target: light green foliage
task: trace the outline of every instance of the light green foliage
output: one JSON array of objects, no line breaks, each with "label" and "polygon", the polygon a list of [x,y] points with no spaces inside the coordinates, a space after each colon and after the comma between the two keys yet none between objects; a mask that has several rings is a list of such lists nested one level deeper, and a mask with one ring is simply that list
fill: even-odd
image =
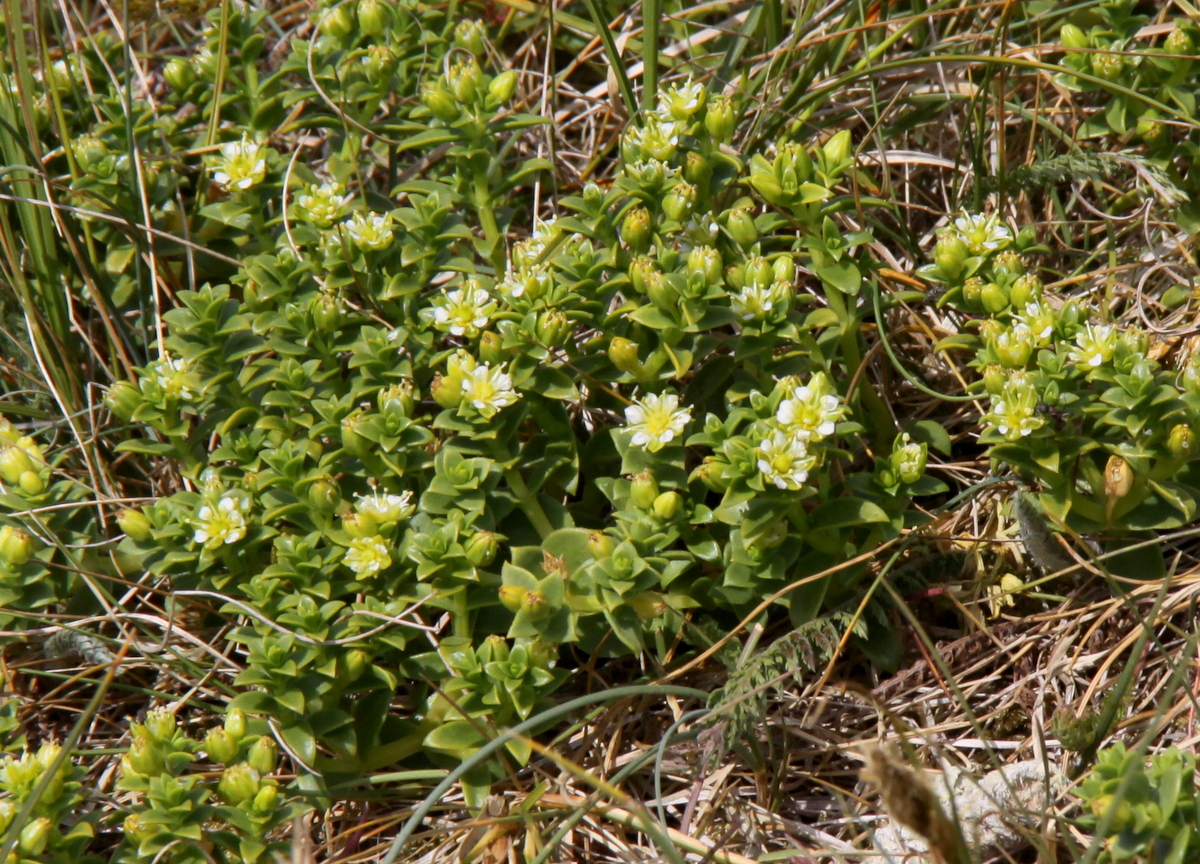
[{"label": "light green foliage", "polygon": [[[202,743],[189,738],[176,724],[175,716],[165,711],[152,711],[144,723],[131,723],[132,745],[121,761],[120,789],[137,793],[134,806],[124,820],[123,831],[128,846],[124,860],[142,862],[165,859],[174,862],[197,862],[209,860],[214,846],[227,862],[269,862],[289,845],[267,836],[309,807],[287,799],[275,780],[269,777],[277,769],[277,747],[269,735],[248,735],[245,715],[237,708],[230,709],[222,726],[210,729]],[[202,751],[209,761],[223,766],[215,775],[189,769]]]},{"label": "light green foliage", "polygon": [[[86,772],[70,758],[59,760],[62,750],[57,744],[46,743],[34,751],[26,751],[20,755],[7,755],[0,763],[0,842],[10,844],[17,861],[62,864],[78,860],[94,835],[100,812],[93,813],[78,819],[77,807],[87,798],[82,782]],[[25,820],[18,819],[37,788],[45,780],[45,785]]]},{"label": "light green foliage", "polygon": [[1040,279],[1026,271],[1026,254],[1039,252],[1026,234],[1014,234],[996,218],[964,214],[939,236],[934,263],[924,273],[949,285],[940,302],[983,315],[971,322],[977,332],[944,340],[943,347],[970,348],[989,402],[980,442],[989,446],[990,457],[1039,480],[1044,490],[1037,496],[1047,512],[1079,531],[1161,529],[1187,524],[1195,518],[1200,491],[1200,453],[1194,432],[1200,413],[1196,359],[1186,359],[1183,368],[1165,368],[1147,355],[1149,336],[1139,329],[1092,321],[1077,303],[1047,296]]},{"label": "light green foliage", "polygon": [[[207,168],[229,195],[203,212],[259,246],[230,281],[179,293],[158,357],[108,395],[114,413],[155,433],[127,439],[118,449],[176,458],[194,486],[123,518],[130,529],[119,551],[182,588],[221,591],[254,614],[231,635],[247,652],[236,707],[272,718],[300,763],[323,773],[359,773],[419,750],[462,758],[489,732],[528,717],[565,677],[557,665],[560,644],[607,655],[647,650],[666,655],[688,611],[706,607],[743,612],[781,587],[893,538],[911,519],[909,497],[946,489],[924,473],[929,439],[946,449],[935,423],[898,432],[873,391],[844,392],[861,359],[859,291],[872,266],[861,253],[871,234],[842,231],[832,214],[850,201],[844,186],[855,165],[849,132],[838,132],[819,145],[787,140],[747,165],[721,148],[733,106],[688,80],[664,88],[656,111],[621,137],[622,168],[609,189],[593,184],[557,202],[569,215],[541,225],[504,255],[505,196],[537,163],[509,164],[504,141],[535,119],[506,112],[516,78],[485,71],[486,59],[460,50],[421,90],[405,146],[449,145],[445,173],[379,191],[359,180],[372,168],[351,139],[319,178],[299,163],[286,166],[249,137],[229,141]],[[355,55],[366,107],[374,45],[363,55],[338,25],[310,45],[295,42],[289,68]],[[797,624],[853,599],[858,568],[784,596]],[[873,609],[863,641],[884,664],[895,659],[886,616]],[[453,636],[430,653],[421,629],[442,612],[449,613]],[[828,309],[797,289],[799,267],[815,272]],[[416,695],[408,715],[388,713],[393,694],[405,678]],[[866,456],[859,437],[867,429],[879,439],[872,470],[844,470]],[[384,26],[398,53],[414,32],[394,22]],[[499,762],[469,781],[478,790],[502,775]],[[478,31],[456,26],[454,39],[474,47]]]},{"label": "light green foliage", "polygon": [[1098,833],[1102,846],[1100,862],[1136,862],[1140,864],[1180,864],[1194,859],[1200,844],[1200,808],[1195,793],[1195,756],[1172,747],[1148,760],[1138,751],[1128,751],[1121,742],[1098,752],[1096,763],[1077,791],[1087,811],[1084,822]]}]

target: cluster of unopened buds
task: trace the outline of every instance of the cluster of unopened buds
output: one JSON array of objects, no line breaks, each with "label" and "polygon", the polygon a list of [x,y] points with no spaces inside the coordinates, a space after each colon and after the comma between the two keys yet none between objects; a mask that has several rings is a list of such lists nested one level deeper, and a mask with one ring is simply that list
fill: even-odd
[{"label": "cluster of unopened buds", "polygon": [[45,490],[50,471],[44,452],[32,437],[24,435],[6,419],[0,418],[0,477],[9,491],[18,491],[26,495],[38,495]]}]

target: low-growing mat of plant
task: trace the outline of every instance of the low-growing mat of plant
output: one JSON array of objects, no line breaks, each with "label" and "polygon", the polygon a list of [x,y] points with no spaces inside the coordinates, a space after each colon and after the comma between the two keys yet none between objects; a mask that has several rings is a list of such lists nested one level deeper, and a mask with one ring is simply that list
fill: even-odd
[{"label": "low-growing mat of plant", "polygon": [[1200,130],[1196,109],[1200,13],[1188,2],[947,3],[446,0],[77,4],[4,2],[0,27],[0,857],[12,864],[255,864],[261,862],[940,861],[1191,863],[1200,857],[1200,800],[1196,795],[1200,465]]}]

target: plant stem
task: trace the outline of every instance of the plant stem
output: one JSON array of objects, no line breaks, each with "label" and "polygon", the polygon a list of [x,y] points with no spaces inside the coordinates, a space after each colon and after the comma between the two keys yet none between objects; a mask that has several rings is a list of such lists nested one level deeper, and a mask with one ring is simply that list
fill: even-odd
[{"label": "plant stem", "polygon": [[529,490],[518,471],[514,468],[503,471],[503,475],[510,488],[517,497],[519,505],[530,521],[541,538],[545,539],[555,529],[537,499],[536,495]]}]

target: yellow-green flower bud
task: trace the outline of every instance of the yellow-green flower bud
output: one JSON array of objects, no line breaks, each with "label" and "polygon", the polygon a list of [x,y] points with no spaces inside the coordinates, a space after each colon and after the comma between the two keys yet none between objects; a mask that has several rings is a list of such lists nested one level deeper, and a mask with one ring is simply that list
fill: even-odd
[{"label": "yellow-green flower bud", "polygon": [[341,496],[337,485],[328,479],[319,479],[310,485],[307,492],[307,497],[310,504],[317,513],[326,516],[336,512],[341,501]]},{"label": "yellow-green flower bud", "polygon": [[524,595],[521,605],[521,611],[531,620],[535,621],[543,619],[553,612],[553,611],[543,592],[538,589],[530,589]]},{"label": "yellow-green flower bud", "polygon": [[238,745],[224,728],[214,728],[209,730],[204,741],[204,749],[211,761],[217,762],[225,765],[229,765],[236,761],[239,751]]},{"label": "yellow-green flower bud", "polygon": [[438,119],[444,122],[449,123],[456,121],[461,113],[460,105],[454,94],[440,85],[428,82],[421,90],[421,101],[434,115]]},{"label": "yellow-green flower bud", "polygon": [[823,145],[823,152],[828,163],[833,166],[839,166],[850,158],[852,150],[852,142],[850,130],[840,130]]},{"label": "yellow-green flower bud", "polygon": [[38,472],[30,470],[22,473],[17,483],[24,494],[28,495],[36,495],[44,491],[46,485],[44,480]]},{"label": "yellow-green flower bud", "polygon": [[360,434],[359,427],[364,419],[361,415],[356,414],[344,418],[341,422],[341,441],[343,449],[351,455],[361,457],[366,455],[372,443]]},{"label": "yellow-green flower bud", "polygon": [[709,246],[696,246],[688,253],[687,270],[690,276],[697,278],[705,285],[713,285],[719,283],[722,277],[722,260],[720,252],[716,248]]},{"label": "yellow-green flower bud", "polygon": [[363,33],[369,36],[376,36],[384,32],[390,20],[391,16],[389,5],[385,0],[358,0],[357,12],[359,25]]},{"label": "yellow-green flower bud", "polygon": [[139,845],[154,836],[156,832],[154,828],[145,824],[137,813],[133,813],[126,817],[123,823],[123,830],[126,836]]},{"label": "yellow-green flower bud", "polygon": [[704,123],[707,132],[719,143],[726,143],[731,139],[736,123],[736,118],[732,101],[728,96],[721,96],[708,102]]},{"label": "yellow-green flower bud", "polygon": [[468,560],[474,565],[480,567],[486,567],[494,561],[499,548],[499,543],[496,534],[490,531],[482,530],[472,535],[467,541],[464,546]]},{"label": "yellow-green flower bud", "polygon": [[461,404],[464,393],[461,380],[456,376],[444,376],[439,373],[435,375],[431,387],[431,396],[438,405],[446,409],[455,409]]},{"label": "yellow-green flower bud", "polygon": [[1168,449],[1175,458],[1180,460],[1189,459],[1196,454],[1200,441],[1190,426],[1182,423],[1174,426],[1171,430],[1168,441]]},{"label": "yellow-green flower bud", "polygon": [[0,526],[0,557],[6,563],[12,566],[19,566],[25,564],[29,559],[33,550],[33,542],[31,537],[26,533],[9,525]]},{"label": "yellow-green flower bud", "polygon": [[659,488],[653,474],[649,469],[634,475],[630,478],[631,483],[630,502],[633,507],[640,509],[650,509],[659,495]]},{"label": "yellow-green flower bud", "polygon": [[348,681],[357,681],[367,669],[370,658],[366,651],[359,649],[353,649],[344,656],[339,664],[342,676]]},{"label": "yellow-green flower bud", "polygon": [[239,744],[246,734],[247,728],[246,718],[244,712],[239,708],[235,707],[228,710],[226,716],[224,723],[224,730],[235,744]]},{"label": "yellow-green flower bud", "polygon": [[223,771],[219,781],[217,790],[220,795],[227,803],[235,806],[253,798],[257,795],[261,787],[261,780],[260,773],[245,761],[227,768]]},{"label": "yellow-green flower bud", "polygon": [[1132,489],[1134,481],[1134,474],[1128,462],[1116,454],[1110,456],[1106,464],[1104,474],[1104,489],[1106,497],[1110,499],[1121,499],[1128,495]]},{"label": "yellow-green flower bud", "polygon": [[962,271],[969,253],[968,247],[962,236],[955,231],[946,233],[940,236],[935,247],[934,256],[935,262],[942,274],[948,279],[954,280]]},{"label": "yellow-green flower bud", "polygon": [[510,355],[502,347],[502,337],[494,331],[483,331],[480,336],[479,353],[482,360],[492,366],[500,365],[510,359]]},{"label": "yellow-green flower bud", "polygon": [[628,602],[640,619],[646,621],[652,620],[666,613],[670,609],[664,601],[662,595],[654,592],[642,592],[630,598]]},{"label": "yellow-green flower bud", "polygon": [[53,825],[51,819],[43,816],[36,819],[26,825],[22,830],[19,837],[18,850],[26,857],[34,857],[42,854],[47,845]]},{"label": "yellow-green flower bud", "polygon": [[1114,82],[1120,78],[1125,66],[1125,60],[1122,54],[1105,52],[1092,55],[1091,59],[1092,71],[1098,77],[1107,81]]},{"label": "yellow-green flower bud", "polygon": [[680,495],[674,491],[668,491],[662,493],[655,498],[652,507],[654,515],[661,520],[668,521],[674,518],[678,511],[682,500]]},{"label": "yellow-green flower bud", "polygon": [[20,480],[22,474],[35,469],[35,465],[23,448],[15,445],[3,448],[0,452],[0,476],[7,484],[17,484]]},{"label": "yellow-green flower bud", "polygon": [[704,485],[713,492],[724,493],[728,488],[730,484],[729,480],[725,478],[723,468],[724,462],[712,456],[707,456],[694,471],[692,476],[701,480]]},{"label": "yellow-green flower bud", "polygon": [[536,334],[541,344],[549,348],[559,348],[568,344],[574,333],[574,323],[562,312],[555,309],[549,309],[542,312],[538,317],[536,324]]},{"label": "yellow-green flower bud", "polygon": [[152,535],[152,526],[148,518],[140,510],[126,509],[119,512],[116,517],[117,524],[120,530],[134,542],[142,543],[150,539]]},{"label": "yellow-green flower bud", "polygon": [[488,94],[493,103],[498,106],[506,104],[514,95],[518,82],[518,73],[514,70],[508,70],[494,77],[488,85]]},{"label": "yellow-green flower bud", "polygon": [[134,773],[144,776],[151,777],[159,775],[166,767],[158,744],[146,738],[135,737],[123,763],[127,765]]},{"label": "yellow-green flower bud", "polygon": [[589,552],[596,559],[603,559],[609,557],[617,545],[615,539],[601,531],[594,531],[589,534],[587,542]]},{"label": "yellow-green flower bud", "polygon": [[1026,269],[1023,259],[1016,251],[1010,249],[998,252],[992,262],[993,271],[996,277],[1006,283],[1010,282],[1024,274]]},{"label": "yellow-green flower bud", "polygon": [[129,382],[121,381],[111,386],[104,400],[114,415],[123,422],[129,422],[133,416],[134,412],[142,405],[143,398],[139,389]]},{"label": "yellow-green flower bud", "polygon": [[336,297],[327,293],[321,293],[314,300],[312,304],[312,313],[314,325],[318,331],[326,333],[334,333],[342,324],[345,318],[345,313],[342,305]]},{"label": "yellow-green flower bud", "polygon": [[1186,30],[1176,25],[1168,35],[1163,45],[1164,52],[1168,54],[1186,56],[1194,60],[1195,46],[1191,36]]},{"label": "yellow-green flower bud", "polygon": [[658,271],[652,271],[646,275],[644,283],[644,290],[647,296],[656,307],[665,311],[677,309],[679,298],[678,292],[672,282],[662,273]]},{"label": "yellow-green flower bud", "polygon": [[726,215],[726,227],[733,239],[747,249],[758,240],[758,230],[754,221],[750,206],[741,206],[730,209]]},{"label": "yellow-green flower bud", "polygon": [[500,586],[498,590],[498,596],[502,605],[511,612],[515,613],[519,611],[523,608],[528,589],[515,585],[506,584]]},{"label": "yellow-green flower bud", "polygon": [[463,61],[452,63],[446,77],[447,87],[461,103],[471,104],[477,101],[483,94],[487,86],[484,75],[477,61],[473,57]]},{"label": "yellow-green flower bud", "polygon": [[780,282],[790,286],[794,284],[796,273],[796,267],[794,258],[790,252],[774,259],[772,267],[773,282]]},{"label": "yellow-green flower bud", "polygon": [[984,307],[989,313],[996,314],[1001,312],[1009,307],[1009,296],[1008,291],[997,283],[992,282],[986,284],[981,290],[981,300]]},{"label": "yellow-green flower bud", "polygon": [[670,189],[664,198],[662,203],[663,211],[669,218],[682,223],[687,220],[694,210],[698,195],[698,188],[691,183],[681,182]]},{"label": "yellow-green flower bud", "polygon": [[646,208],[638,206],[631,209],[626,215],[622,223],[621,236],[631,250],[639,252],[647,248],[652,237],[652,226],[651,215]]},{"label": "yellow-green flower bud", "polygon": [[1009,288],[1010,300],[1013,306],[1019,309],[1024,309],[1027,304],[1041,298],[1043,287],[1041,280],[1033,274],[1024,274],[1015,280]]},{"label": "yellow-green flower bud", "polygon": [[353,539],[369,538],[377,536],[379,531],[379,525],[370,514],[356,511],[347,511],[342,517],[342,530]]},{"label": "yellow-green flower bud", "polygon": [[629,266],[629,275],[632,286],[640,293],[645,293],[645,288],[647,275],[651,273],[658,273],[659,269],[656,262],[652,257],[643,255],[633,259]]},{"label": "yellow-green flower bud", "polygon": [[190,62],[182,57],[174,57],[163,67],[163,77],[167,84],[176,92],[181,92],[189,88],[195,80],[195,72]]},{"label": "yellow-green flower bud", "polygon": [[620,371],[629,373],[636,376],[642,374],[644,367],[638,356],[638,345],[630,340],[620,337],[613,337],[609,345],[608,354],[610,360]]},{"label": "yellow-green flower bud", "polygon": [[685,181],[700,189],[708,190],[712,174],[712,167],[708,159],[700,153],[690,150],[685,156],[683,162],[682,174]]},{"label": "yellow-green flower bud", "polygon": [[764,286],[772,283],[773,269],[763,256],[751,255],[745,263],[744,278],[744,284]]},{"label": "yellow-green flower bud", "polygon": [[1148,112],[1138,119],[1136,126],[1136,134],[1145,144],[1152,148],[1158,148],[1169,142],[1171,138],[1170,127],[1159,119],[1154,112]]},{"label": "yellow-green flower bud", "polygon": [[330,11],[324,18],[321,26],[322,32],[326,35],[336,39],[344,39],[350,36],[355,30],[356,26],[355,5],[349,2],[343,2],[342,4]]},{"label": "yellow-green flower bud", "polygon": [[93,133],[78,137],[72,144],[72,150],[76,160],[82,169],[89,172],[93,172],[102,165],[109,155],[109,149],[103,139]]},{"label": "yellow-green flower bud", "polygon": [[963,300],[968,307],[973,309],[977,309],[983,306],[982,294],[984,286],[982,279],[973,276],[967,279],[964,283],[962,289]]},{"label": "yellow-green flower bud", "polygon": [[1067,23],[1062,26],[1060,33],[1060,38],[1063,45],[1070,48],[1083,48],[1088,47],[1089,42],[1085,33],[1077,26],[1073,24]]},{"label": "yellow-green flower bud", "polygon": [[983,378],[985,389],[992,394],[999,394],[1003,389],[1008,379],[1008,374],[1002,366],[997,364],[990,364],[984,369]]},{"label": "yellow-green flower bud", "polygon": [[273,783],[267,783],[262,786],[254,797],[251,806],[254,811],[261,815],[269,815],[275,811],[279,798],[279,791],[277,786]]},{"label": "yellow-green flower bud", "polygon": [[478,58],[485,53],[485,41],[486,31],[484,25],[478,19],[463,19],[455,26],[454,35],[454,45],[465,49]]},{"label": "yellow-green flower bud", "polygon": [[247,763],[261,775],[266,776],[274,773],[276,769],[278,760],[278,750],[275,740],[269,735],[263,735],[258,738],[251,747],[247,756]]},{"label": "yellow-green flower bud", "polygon": [[415,386],[411,379],[404,379],[400,383],[391,385],[381,390],[377,397],[377,405],[381,413],[388,415],[411,416],[415,406]]}]

